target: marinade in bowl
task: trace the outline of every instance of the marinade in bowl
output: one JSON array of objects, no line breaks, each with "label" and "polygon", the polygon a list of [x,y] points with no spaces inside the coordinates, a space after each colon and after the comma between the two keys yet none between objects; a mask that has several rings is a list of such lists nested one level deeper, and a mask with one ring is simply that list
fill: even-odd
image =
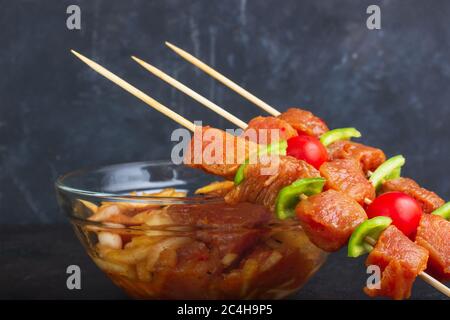
[{"label": "marinade in bowl", "polygon": [[101,270],[117,285],[133,298],[144,299],[282,299],[298,291],[319,268],[326,259],[326,253],[311,243],[296,221],[278,221],[272,213],[262,206],[248,203],[228,205],[219,197],[194,195],[195,190],[211,182],[212,177],[198,174],[197,170],[166,162],[141,162],[122,164],[74,172],[57,179],[56,188],[60,207],[70,220],[78,237],[89,255]]}]

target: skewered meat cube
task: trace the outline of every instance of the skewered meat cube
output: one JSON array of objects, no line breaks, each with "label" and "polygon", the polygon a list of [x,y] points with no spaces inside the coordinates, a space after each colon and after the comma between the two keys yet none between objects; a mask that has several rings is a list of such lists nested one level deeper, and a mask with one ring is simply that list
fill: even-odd
[{"label": "skewered meat cube", "polygon": [[337,141],[329,145],[327,149],[328,149],[329,160],[340,159],[345,159],[352,158],[360,162],[363,170],[366,174],[369,171],[373,171],[386,160],[385,154],[382,150],[361,144],[344,140],[340,140],[342,141]]},{"label": "skewered meat cube", "polygon": [[[200,169],[211,174],[223,177],[229,180],[233,179],[240,164],[244,163],[250,152],[256,152],[257,148],[257,144],[239,137],[234,136],[222,130],[217,129],[206,126],[195,132],[186,153],[184,161],[187,166]],[[217,141],[217,137],[221,137],[222,146],[216,149],[215,146],[220,146]],[[205,157],[209,157],[207,160]]]},{"label": "skewered meat cube", "polygon": [[317,117],[308,111],[297,108],[290,108],[281,114],[277,117],[287,122],[294,128],[298,131],[305,134],[318,137],[329,130],[327,126],[323,120]]},{"label": "skewered meat cube", "polygon": [[395,179],[389,180],[383,183],[381,190],[382,193],[397,191],[405,193],[409,195],[418,201],[421,206],[424,213],[430,213],[443,205],[446,202],[435,193],[426,189],[420,187],[413,179],[400,177]]},{"label": "skewered meat cube", "polygon": [[366,265],[376,265],[380,267],[382,274],[380,288],[364,288],[364,290],[370,297],[381,296],[386,296],[397,300],[409,298],[411,293],[412,286],[417,276],[426,268],[428,257],[428,252],[423,248],[413,242],[393,225],[384,230],[381,234],[374,248],[370,253],[366,261]]},{"label": "skewered meat cube", "polygon": [[320,248],[326,251],[335,251],[345,245],[355,228],[368,218],[363,208],[353,199],[344,193],[333,190],[329,190],[322,193],[309,197],[298,204],[296,208],[296,213],[300,223],[311,241]]},{"label": "skewered meat cube", "polygon": [[[249,202],[257,204],[261,204],[270,210],[274,211],[275,202],[278,194],[281,189],[298,179],[306,178],[319,177],[320,175],[316,169],[307,163],[289,156],[280,156],[276,171],[270,168],[270,166],[275,166],[273,162],[269,164],[264,164],[260,163],[247,165],[244,170],[244,181],[231,190],[225,197],[226,203],[235,204],[241,202]],[[264,174],[264,170],[272,171]]]},{"label": "skewered meat cube", "polygon": [[417,231],[416,239],[416,243],[427,250],[429,253],[428,270],[439,278],[445,281],[450,280],[450,222],[442,218],[442,217],[430,214],[423,214]]},{"label": "skewered meat cube", "polygon": [[349,159],[337,159],[330,162],[325,162],[320,168],[321,175],[327,180],[325,186],[326,189],[333,189],[344,193],[351,197],[359,203],[363,204],[365,198],[372,200],[375,198],[375,190],[372,184],[369,182],[361,168],[359,162],[351,158]]},{"label": "skewered meat cube", "polygon": [[[245,129],[244,134],[249,134],[249,139],[257,143],[264,144],[268,144],[275,141],[280,140],[287,140],[292,137],[298,135],[296,130],[287,122],[279,118],[273,117],[263,117],[259,116],[254,118],[248,123],[248,127]],[[271,136],[271,129],[277,129],[279,130],[277,139]],[[251,138],[249,131],[253,129],[256,131],[256,137]],[[265,135],[258,132],[261,128],[267,130]]]}]

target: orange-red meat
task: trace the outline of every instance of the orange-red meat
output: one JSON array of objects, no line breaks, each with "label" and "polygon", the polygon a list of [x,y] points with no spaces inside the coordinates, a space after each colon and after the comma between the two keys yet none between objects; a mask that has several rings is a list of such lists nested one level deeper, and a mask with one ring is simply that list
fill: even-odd
[{"label": "orange-red meat", "polygon": [[[296,130],[287,122],[279,118],[273,117],[263,117],[259,116],[252,119],[248,124],[248,126],[245,130],[243,135],[246,135],[250,140],[255,142],[259,144],[268,144],[275,141],[282,140],[287,140],[292,137],[298,135]],[[278,130],[275,135],[273,135],[275,130]],[[265,131],[260,130],[265,128]]]},{"label": "orange-red meat", "polygon": [[359,162],[351,158],[349,159],[337,159],[329,162],[325,162],[320,168],[321,175],[327,180],[325,187],[327,189],[333,189],[344,193],[351,197],[359,203],[363,204],[365,199],[373,200],[375,197],[375,190],[372,184],[369,182],[361,168]]},{"label": "orange-red meat", "polygon": [[311,112],[297,108],[290,108],[281,114],[277,117],[287,122],[294,128],[300,132],[313,136],[320,137],[321,135],[329,130],[327,126],[324,121],[311,113]]},{"label": "orange-red meat", "polygon": [[450,222],[442,218],[442,217],[430,214],[423,214],[417,231],[416,239],[416,243],[427,250],[429,252],[428,271],[438,278],[445,281],[450,280]]},{"label": "orange-red meat", "polygon": [[363,208],[354,200],[346,194],[333,190],[329,190],[322,193],[312,196],[307,199],[300,201],[296,208],[296,213],[300,223],[311,241],[320,248],[327,251],[335,251],[345,245],[355,228],[368,218]]},{"label": "orange-red meat", "polygon": [[366,266],[375,265],[379,266],[382,272],[379,288],[371,288],[365,287],[364,290],[370,297],[381,296],[386,296],[397,300],[406,299],[410,297],[412,286],[416,278],[427,266],[428,252],[423,248],[413,242],[393,225],[383,231],[374,248],[370,253],[366,261]]},{"label": "orange-red meat", "polygon": [[234,136],[224,131],[206,126],[195,132],[191,141],[184,159],[184,163],[188,166],[195,168],[201,169],[208,173],[223,177],[230,180],[234,178],[236,172],[240,164],[244,163],[249,154],[257,151],[257,144],[239,137]]},{"label": "orange-red meat", "polygon": [[195,205],[183,204],[185,205],[172,205],[166,208],[166,212],[176,225],[184,225],[193,226],[201,228],[209,228],[213,227],[220,230],[227,229],[248,228],[253,228],[262,226],[269,222],[273,217],[272,213],[262,206],[249,203],[239,203],[235,205],[230,205],[220,201],[216,203]]},{"label": "orange-red meat", "polygon": [[329,145],[327,149],[328,149],[329,160],[340,159],[347,159],[352,158],[360,162],[362,168],[364,172],[373,171],[381,164],[386,160],[385,154],[381,149],[375,148],[354,142],[345,140],[340,140],[342,141],[337,141]]},{"label": "orange-red meat", "polygon": [[446,202],[435,193],[426,189],[420,187],[414,180],[407,178],[400,177],[400,178],[388,180],[382,184],[381,193],[384,193],[393,191],[397,191],[405,193],[409,195],[417,200],[421,206],[424,213],[430,213],[443,205]]},{"label": "orange-red meat", "polygon": [[241,202],[249,202],[262,205],[273,211],[274,209],[276,197],[281,189],[298,179],[306,178],[319,177],[320,175],[316,169],[307,163],[289,156],[280,156],[278,164],[271,163],[269,166],[261,163],[247,165],[244,172],[244,180],[229,192],[225,197],[226,203],[235,204]]}]

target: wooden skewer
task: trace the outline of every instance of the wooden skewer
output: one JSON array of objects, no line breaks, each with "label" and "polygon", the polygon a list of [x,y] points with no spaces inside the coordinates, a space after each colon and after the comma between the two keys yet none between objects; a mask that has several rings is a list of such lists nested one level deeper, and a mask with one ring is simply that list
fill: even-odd
[{"label": "wooden skewer", "polygon": [[252,94],[248,91],[215,70],[197,58],[185,51],[166,41],[165,44],[179,55],[189,62],[193,64],[211,76],[242,96],[258,106],[270,114],[274,116],[279,116],[280,112],[268,104]]},{"label": "wooden skewer", "polygon": [[147,70],[156,76],[163,80],[192,98],[210,109],[231,122],[237,126],[243,129],[247,127],[246,123],[230,113],[211,101],[202,96],[177,80],[173,78],[159,69],[140,59],[132,55],[132,59],[134,60]]},{"label": "wooden skewer", "polygon": [[189,130],[194,132],[196,126],[190,121],[163,105],[140,90],[130,84],[105,68],[93,61],[82,55],[74,50],[71,50],[72,53],[94,70],[102,75],[122,88],[152,107]]},{"label": "wooden skewer", "polygon": [[430,285],[448,297],[450,297],[450,289],[445,285],[431,276],[425,272],[422,271],[419,275],[419,276],[422,280]]}]

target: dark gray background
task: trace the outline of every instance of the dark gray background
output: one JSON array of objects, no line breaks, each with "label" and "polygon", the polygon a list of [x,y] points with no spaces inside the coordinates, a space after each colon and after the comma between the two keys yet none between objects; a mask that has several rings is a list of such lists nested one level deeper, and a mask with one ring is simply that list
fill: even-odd
[{"label": "dark gray background", "polygon": [[[246,121],[263,112],[181,59],[162,44],[168,40],[193,53],[280,110],[293,106],[304,106],[324,118],[331,127],[354,126],[362,130],[364,142],[383,148],[388,155],[403,153],[407,159],[405,173],[448,199],[450,183],[447,173],[449,160],[450,114],[450,1],[272,1],[242,0],[212,1],[208,0],[102,1],[0,1],[0,224],[54,223],[66,221],[56,207],[53,184],[58,175],[82,167],[128,161],[169,159],[171,149],[170,134],[177,125],[95,73],[68,52],[71,47],[99,62],[186,117],[224,128],[232,125],[151,75],[129,58],[134,54],[156,65]],[[382,31],[371,31],[366,28],[366,7],[377,2],[382,9]],[[82,31],[71,31],[66,28],[66,6],[79,3],[82,11]]]},{"label": "dark gray background", "polygon": [[[156,65],[245,120],[261,114],[260,110],[179,58],[162,44],[168,40],[195,54],[282,111],[289,106],[304,106],[325,119],[330,127],[355,126],[363,132],[364,142],[383,148],[388,155],[403,153],[407,159],[406,174],[448,199],[450,186],[447,174],[449,160],[450,114],[450,1],[276,1],[238,0],[78,1],[8,1],[0,0],[0,267],[0,298],[124,298],[123,294],[90,261],[57,207],[52,184],[58,175],[83,167],[128,161],[168,159],[171,150],[170,133],[178,126],[92,71],[68,52],[73,48],[92,58],[190,119],[225,128],[231,125],[149,74],[129,58],[132,53]],[[367,299],[361,289],[366,277],[362,259],[348,259],[342,251],[329,257],[329,261],[295,298]],[[70,264],[81,265],[83,272],[82,291],[68,291],[65,286],[65,268]],[[382,31],[369,31],[365,25],[367,5],[378,2],[382,11]],[[66,6],[79,3],[82,11],[82,31],[69,31],[66,27]],[[412,298],[443,298],[440,293],[418,280]]]}]

